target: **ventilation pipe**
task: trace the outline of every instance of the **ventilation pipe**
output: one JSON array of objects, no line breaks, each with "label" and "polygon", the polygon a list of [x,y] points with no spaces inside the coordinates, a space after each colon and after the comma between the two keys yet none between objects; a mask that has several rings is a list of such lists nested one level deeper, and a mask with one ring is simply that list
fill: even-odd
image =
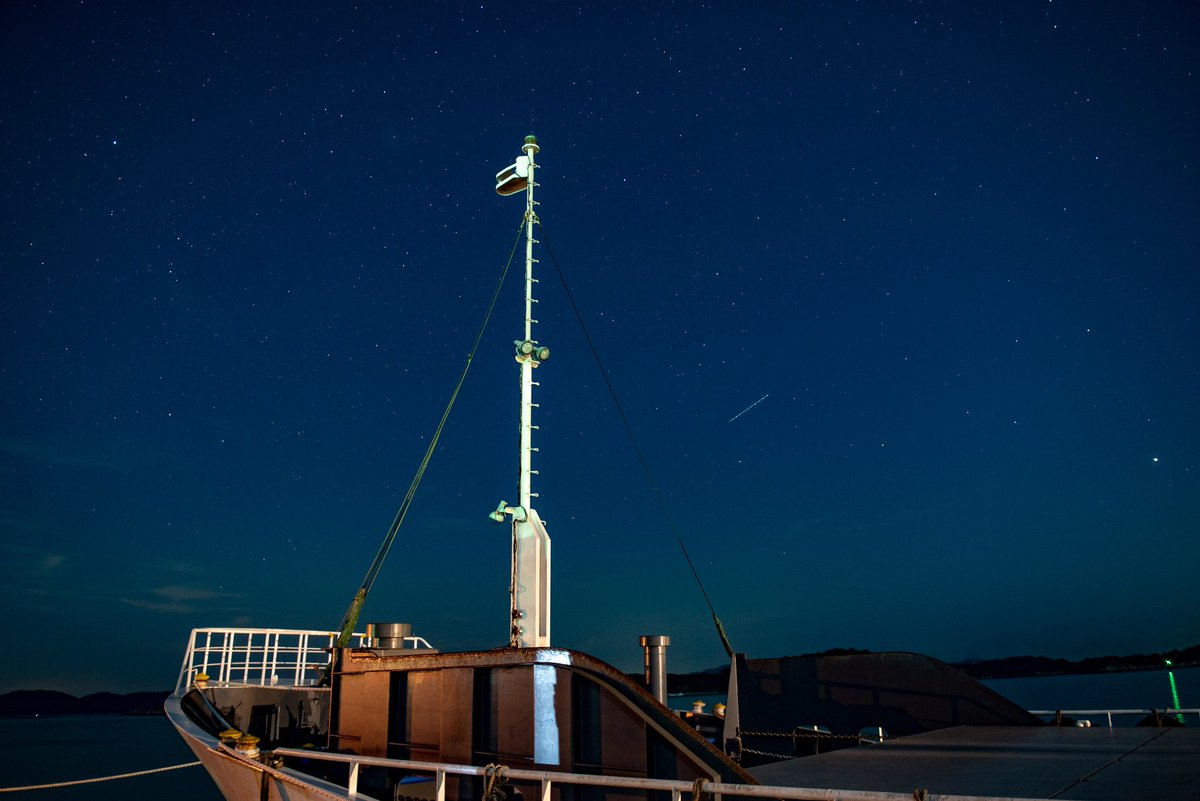
[{"label": "ventilation pipe", "polygon": [[644,651],[644,660],[645,680],[652,695],[664,706],[667,702],[667,682],[666,649],[670,642],[669,636],[661,635],[644,635],[639,638]]}]

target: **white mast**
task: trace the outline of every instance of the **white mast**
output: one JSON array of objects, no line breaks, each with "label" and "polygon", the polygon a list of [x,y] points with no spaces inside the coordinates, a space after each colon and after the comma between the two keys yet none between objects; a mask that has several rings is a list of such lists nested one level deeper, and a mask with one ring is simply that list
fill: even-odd
[{"label": "white mast", "polygon": [[506,514],[512,515],[512,562],[510,622],[510,645],[514,647],[544,647],[550,645],[550,539],[530,501],[538,495],[532,491],[531,480],[536,471],[532,469],[532,403],[533,369],[549,357],[549,348],[539,345],[533,337],[533,296],[533,255],[535,212],[535,155],[540,151],[535,136],[527,136],[517,161],[497,175],[497,192],[503,195],[515,194],[523,189],[526,195],[526,246],[524,339],[514,342],[515,356],[521,371],[520,433],[520,469],[518,485],[518,504],[512,508],[502,501],[490,518],[501,523]]}]

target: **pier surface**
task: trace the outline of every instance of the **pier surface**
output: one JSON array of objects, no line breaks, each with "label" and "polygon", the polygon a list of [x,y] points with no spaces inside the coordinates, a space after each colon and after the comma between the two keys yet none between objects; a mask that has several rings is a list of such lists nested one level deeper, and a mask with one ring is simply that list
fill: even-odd
[{"label": "pier surface", "polygon": [[888,741],[882,745],[866,745],[757,767],[749,771],[763,784],[910,793],[924,788],[932,794],[1103,801],[1147,797],[1162,801],[1200,800],[1200,729],[1176,728],[1124,728],[978,727],[960,726]]}]

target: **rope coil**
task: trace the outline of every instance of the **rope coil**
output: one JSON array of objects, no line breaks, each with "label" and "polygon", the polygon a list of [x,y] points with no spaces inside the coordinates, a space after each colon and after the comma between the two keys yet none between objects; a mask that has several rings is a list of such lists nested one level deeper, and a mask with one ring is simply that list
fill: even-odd
[{"label": "rope coil", "polygon": [[485,766],[485,784],[482,796],[482,801],[506,801],[508,795],[504,789],[507,779],[507,766],[492,763]]}]

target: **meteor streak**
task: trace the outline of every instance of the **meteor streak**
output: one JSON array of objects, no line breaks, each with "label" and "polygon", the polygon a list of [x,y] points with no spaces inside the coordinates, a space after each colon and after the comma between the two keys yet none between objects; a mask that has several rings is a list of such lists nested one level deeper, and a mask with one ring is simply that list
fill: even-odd
[{"label": "meteor streak", "polygon": [[728,422],[732,422],[756,406],[768,397],[769,397],[769,392],[737,414],[732,417]]}]

